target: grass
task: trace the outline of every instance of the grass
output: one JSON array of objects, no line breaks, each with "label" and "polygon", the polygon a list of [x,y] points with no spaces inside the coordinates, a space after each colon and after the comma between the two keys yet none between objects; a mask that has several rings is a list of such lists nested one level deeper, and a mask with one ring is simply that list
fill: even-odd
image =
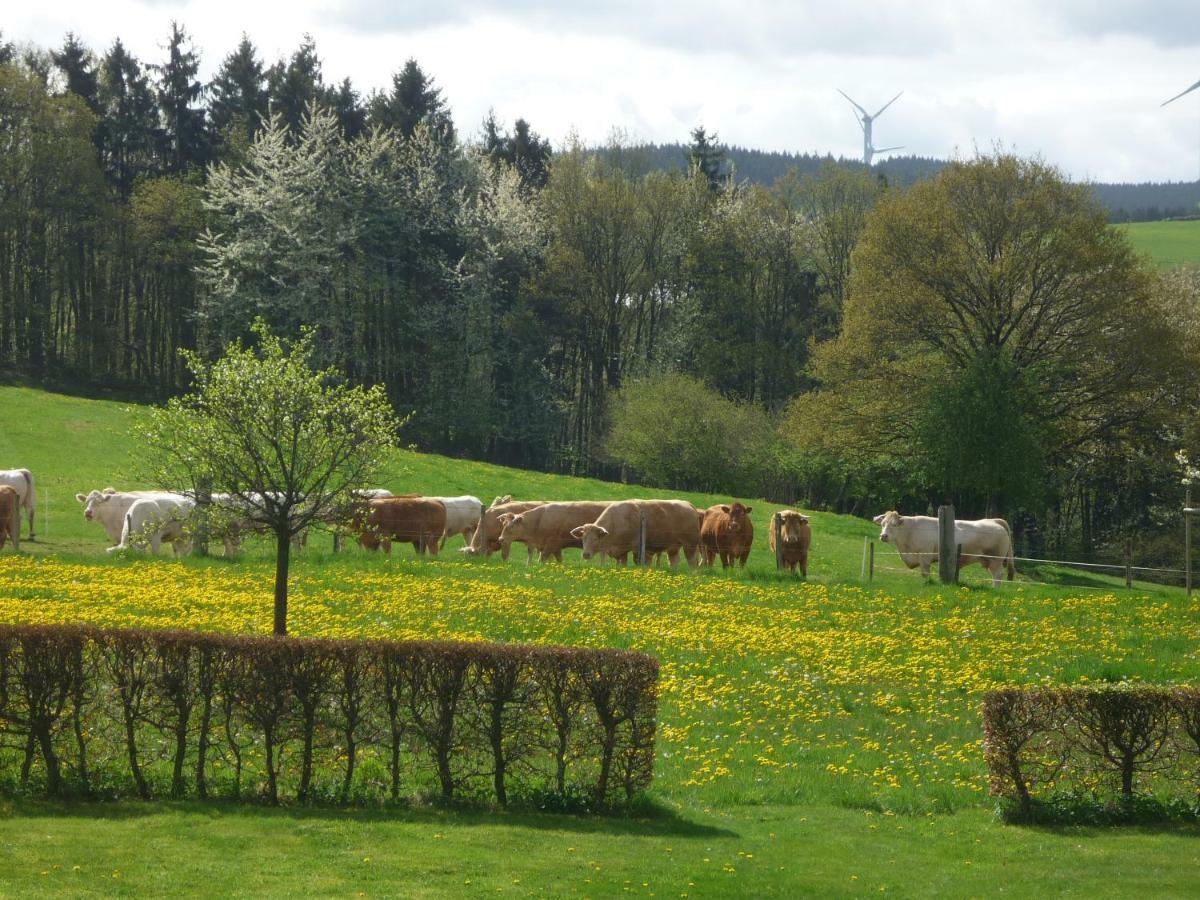
[{"label": "grass", "polygon": [[1134,223],[1118,226],[1126,232],[1136,250],[1149,256],[1159,268],[1166,269],[1186,264],[1200,264],[1200,220],[1164,221]]},{"label": "grass", "polygon": [[[663,660],[662,723],[652,808],[622,820],[467,810],[273,810],[224,805],[11,803],[0,807],[0,895],[116,893],[351,893],[447,896],[470,892],[564,896],[757,896],[780,895],[1055,893],[1187,895],[1200,875],[1200,828],[1039,830],[998,825],[984,790],[977,707],[980,691],[998,682],[1071,682],[1129,677],[1155,681],[1194,679],[1200,672],[1200,606],[1170,588],[1114,593],[1111,579],[1081,574],[1088,586],[939,587],[910,574],[882,573],[870,586],[858,582],[864,536],[877,533],[869,521],[817,513],[809,583],[776,573],[764,538],[771,505],[751,500],[758,537],[746,572],[635,570],[580,565],[575,553],[563,567],[464,558],[450,550],[437,561],[417,561],[406,547],[387,559],[354,550],[332,557],[321,538],[296,561],[292,631],[307,634],[475,637],[637,647]],[[126,434],[136,408],[0,387],[0,462],[30,466],[50,490],[50,533],[21,557],[0,556],[0,618],[266,631],[271,565],[261,548],[238,560],[110,559],[100,527],[84,523],[73,492],[108,485],[133,486]],[[645,488],[545,475],[407,452],[398,454],[383,485],[426,493],[596,498],[654,494]],[[880,567],[896,565],[894,551],[880,547]],[[685,494],[699,505],[725,499]]]}]

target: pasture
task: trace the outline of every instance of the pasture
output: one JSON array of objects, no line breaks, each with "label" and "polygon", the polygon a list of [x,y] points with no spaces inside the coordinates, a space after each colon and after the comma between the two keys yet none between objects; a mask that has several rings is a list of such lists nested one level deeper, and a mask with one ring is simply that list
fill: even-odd
[{"label": "pasture", "polygon": [[1117,226],[1125,231],[1134,247],[1140,253],[1148,255],[1160,269],[1170,269],[1184,264],[1200,264],[1200,220],[1164,221],[1132,223]]},{"label": "pasture", "polygon": [[[777,574],[765,540],[772,504],[751,500],[757,535],[748,570],[733,572],[583,566],[572,550],[564,566],[526,566],[519,546],[509,561],[462,558],[455,539],[437,560],[415,560],[410,548],[395,548],[391,560],[354,549],[332,556],[327,535],[317,535],[293,568],[291,630],[300,635],[478,638],[628,647],[652,653],[663,662],[657,777],[646,806],[625,818],[603,818],[415,806],[396,810],[282,809],[192,804],[0,802],[0,894],[347,893],[407,895],[686,896],[1010,894],[1187,895],[1200,875],[1200,830],[1190,826],[1121,830],[1016,828],[994,822],[979,746],[978,700],[982,690],[1001,683],[1069,683],[1112,679],[1193,680],[1200,674],[1200,603],[1170,589],[1107,590],[1105,579],[1079,576],[1086,585],[981,587],[982,569],[967,570],[973,584],[946,589],[911,575],[884,573],[868,586],[858,580],[863,538],[879,530],[867,520],[814,513],[809,582]],[[125,435],[135,407],[0,387],[0,462],[32,467],[49,499],[50,531],[18,555],[0,554],[0,620],[268,632],[272,568],[264,547],[251,547],[242,559],[107,559],[103,531],[83,521],[74,492],[107,485],[135,486]],[[398,455],[382,486],[432,494],[566,498],[662,496],[668,492],[532,473],[405,452]],[[674,493],[701,505],[729,499]],[[881,564],[896,565],[894,550],[879,548]]]}]

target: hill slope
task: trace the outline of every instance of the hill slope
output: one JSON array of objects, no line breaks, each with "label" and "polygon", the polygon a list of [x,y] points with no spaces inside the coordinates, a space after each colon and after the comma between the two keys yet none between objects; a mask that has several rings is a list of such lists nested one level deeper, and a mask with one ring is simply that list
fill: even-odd
[{"label": "hill slope", "polygon": [[1183,220],[1135,223],[1119,226],[1125,230],[1137,251],[1149,255],[1161,270],[1187,264],[1200,264],[1200,220]]}]

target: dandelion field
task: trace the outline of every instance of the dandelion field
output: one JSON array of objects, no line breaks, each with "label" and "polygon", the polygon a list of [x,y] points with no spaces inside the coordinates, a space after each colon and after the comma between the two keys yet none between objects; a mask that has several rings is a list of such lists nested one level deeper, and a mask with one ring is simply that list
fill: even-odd
[{"label": "dandelion field", "polygon": [[[1101,578],[1086,587],[943,587],[887,572],[869,584],[858,579],[863,536],[876,530],[862,519],[816,515],[810,581],[776,574],[764,545],[770,504],[754,503],[760,535],[748,570],[732,572],[582,566],[574,553],[563,567],[464,558],[449,548],[438,560],[415,560],[407,549],[386,558],[355,551],[329,555],[325,536],[295,559],[289,629],[297,635],[511,640],[634,648],[662,661],[659,749],[649,811],[622,820],[466,809],[285,809],[187,804],[0,802],[0,895],[245,893],[437,896],[787,896],[1056,894],[1187,896],[1200,878],[1200,831],[1191,826],[1117,830],[1070,828],[1047,831],[998,825],[986,792],[978,708],[982,691],[1004,683],[1069,683],[1126,678],[1164,683],[1200,678],[1200,602],[1172,589],[1109,591]],[[81,518],[71,492],[120,481],[122,427],[136,409],[0,387],[0,404],[45,411],[41,432],[27,418],[0,438],[0,459],[43,453],[51,503],[51,533],[18,555],[0,554],[0,620],[265,633],[270,630],[271,559],[252,548],[243,559],[114,559],[103,555],[104,535]],[[389,482],[432,492],[597,497],[645,495],[646,490],[403,454]]]}]

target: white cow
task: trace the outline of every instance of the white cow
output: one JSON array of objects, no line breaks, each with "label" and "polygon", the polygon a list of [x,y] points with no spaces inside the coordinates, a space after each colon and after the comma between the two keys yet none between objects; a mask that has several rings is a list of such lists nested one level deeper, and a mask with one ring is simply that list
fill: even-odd
[{"label": "white cow", "polygon": [[[955,543],[962,548],[958,563],[959,568],[978,562],[992,574],[994,586],[1000,586],[1002,569],[1007,568],[1008,580],[1013,580],[1015,572],[1011,530],[1006,520],[995,518],[978,520],[955,520]],[[939,530],[937,518],[926,516],[903,516],[895,511],[889,511],[874,518],[874,522],[882,527],[880,538],[881,542],[894,543],[902,560],[909,569],[920,567],[923,576],[929,577],[932,563],[938,559],[939,547]]]},{"label": "white cow", "polygon": [[438,549],[453,535],[461,534],[468,543],[478,526],[484,509],[482,502],[477,497],[466,495],[457,497],[430,497],[424,498],[441,502],[446,507],[446,526]]},{"label": "white cow", "polygon": [[29,469],[0,470],[0,485],[7,485],[13,487],[17,492],[20,505],[27,510],[29,525],[29,540],[35,540],[35,532],[36,489],[33,476]]},{"label": "white cow", "polygon": [[191,551],[191,541],[186,529],[188,520],[195,506],[195,501],[187,496],[165,494],[160,496],[139,498],[126,510],[119,544],[108,549],[109,553],[148,545],[151,553],[156,554],[163,541],[172,543],[175,554],[180,555]]},{"label": "white cow", "polygon": [[107,487],[102,490],[92,490],[88,494],[76,493],[76,499],[84,505],[84,516],[87,521],[97,521],[102,525],[111,541],[115,543],[120,541],[126,512],[138,499],[161,497],[182,497],[182,494],[159,491],[117,491],[111,487]]}]

